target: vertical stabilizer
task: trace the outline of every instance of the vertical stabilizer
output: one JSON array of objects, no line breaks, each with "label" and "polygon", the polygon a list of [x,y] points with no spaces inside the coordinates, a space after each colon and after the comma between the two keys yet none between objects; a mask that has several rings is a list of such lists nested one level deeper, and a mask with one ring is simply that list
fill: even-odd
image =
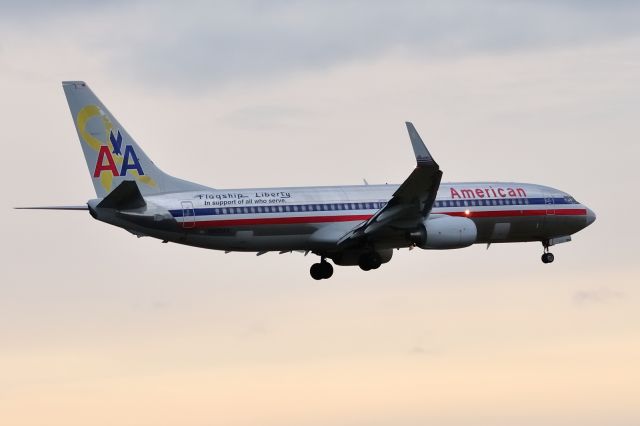
[{"label": "vertical stabilizer", "polygon": [[206,187],[170,176],[163,172],[157,167],[84,82],[71,81],[63,83],[63,87],[97,196],[103,198],[124,181],[136,181],[142,195],[205,189]]}]

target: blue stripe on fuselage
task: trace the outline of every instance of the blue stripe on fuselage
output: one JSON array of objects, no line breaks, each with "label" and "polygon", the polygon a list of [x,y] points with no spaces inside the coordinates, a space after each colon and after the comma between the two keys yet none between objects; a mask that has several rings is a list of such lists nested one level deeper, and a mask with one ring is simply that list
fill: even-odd
[{"label": "blue stripe on fuselage", "polygon": [[[291,213],[324,212],[347,211],[378,210],[386,205],[386,202],[342,202],[338,203],[288,204],[253,206],[231,207],[195,208],[194,212],[196,216],[235,215],[242,214],[258,214]],[[537,198],[498,198],[438,200],[434,204],[433,208],[454,207],[524,206],[545,205],[552,209],[554,205],[580,204],[563,197],[553,198],[553,204],[550,198],[539,197]],[[183,217],[183,209],[169,210],[173,217]]]}]

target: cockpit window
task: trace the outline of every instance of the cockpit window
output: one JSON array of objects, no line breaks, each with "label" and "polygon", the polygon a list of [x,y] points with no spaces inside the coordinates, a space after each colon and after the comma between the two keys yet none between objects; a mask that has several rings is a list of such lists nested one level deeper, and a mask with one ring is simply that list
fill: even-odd
[{"label": "cockpit window", "polygon": [[566,196],[564,197],[565,203],[570,204],[580,204],[571,196]]}]

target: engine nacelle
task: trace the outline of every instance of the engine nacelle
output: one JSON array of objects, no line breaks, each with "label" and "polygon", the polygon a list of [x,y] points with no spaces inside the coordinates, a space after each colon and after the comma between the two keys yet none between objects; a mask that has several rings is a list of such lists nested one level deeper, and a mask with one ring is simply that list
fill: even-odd
[{"label": "engine nacelle", "polygon": [[[358,265],[361,256],[368,252],[361,250],[348,250],[331,257],[336,265],[345,266],[351,266]],[[382,264],[386,263],[390,261],[393,255],[393,249],[379,249],[375,251],[379,257],[379,259]]]},{"label": "engine nacelle", "polygon": [[471,219],[463,217],[456,217],[443,215],[441,216],[429,217],[418,230],[409,234],[409,238],[419,247],[423,249],[450,249],[463,248],[471,245],[475,243],[477,236],[477,229],[475,224]]}]

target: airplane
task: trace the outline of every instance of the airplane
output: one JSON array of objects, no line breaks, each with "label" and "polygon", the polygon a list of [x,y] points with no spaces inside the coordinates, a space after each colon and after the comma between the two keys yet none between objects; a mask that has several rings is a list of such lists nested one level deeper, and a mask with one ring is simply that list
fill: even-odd
[{"label": "airplane", "polygon": [[25,209],[67,210],[88,211],[94,219],[122,228],[139,237],[150,236],[163,241],[228,252],[254,252],[260,255],[268,252],[316,254],[321,260],[310,267],[310,275],[314,280],[329,279],[333,274],[333,264],[343,266],[358,266],[365,271],[374,270],[391,260],[394,250],[402,248],[433,250],[457,249],[479,244],[541,242],[543,247],[542,262],[546,264],[555,261],[550,246],[571,241],[571,235],[594,223],[596,214],[567,193],[547,186],[512,182],[469,182],[441,183],[443,172],[429,152],[412,123],[406,124],[417,165],[402,184],[336,186],[216,189],[170,176],[159,169],[83,81],[68,81],[62,83],[97,197],[80,206],[21,207]]}]

